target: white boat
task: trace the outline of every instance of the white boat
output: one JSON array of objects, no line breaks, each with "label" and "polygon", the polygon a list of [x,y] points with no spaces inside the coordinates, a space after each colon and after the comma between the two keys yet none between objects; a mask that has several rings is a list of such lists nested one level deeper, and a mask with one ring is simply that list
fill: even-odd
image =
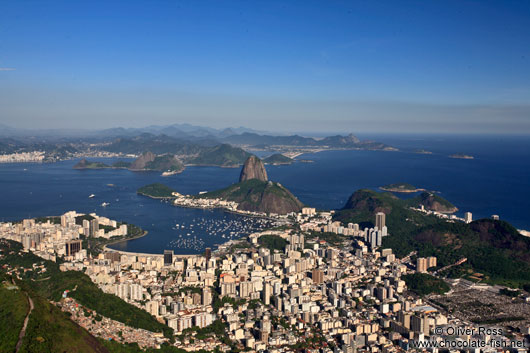
[{"label": "white boat", "polygon": [[90,196],[89,194],[89,198],[94,198],[95,196],[95,194],[91,194]]},{"label": "white boat", "polygon": [[109,203],[104,202],[100,205],[103,207],[105,207],[111,204]]}]

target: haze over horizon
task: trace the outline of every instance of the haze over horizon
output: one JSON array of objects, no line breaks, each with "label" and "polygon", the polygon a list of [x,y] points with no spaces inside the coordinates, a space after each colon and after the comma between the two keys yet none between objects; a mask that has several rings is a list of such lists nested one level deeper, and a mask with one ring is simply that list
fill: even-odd
[{"label": "haze over horizon", "polygon": [[487,133],[530,134],[530,25],[530,3],[513,1],[383,2],[217,2],[102,2],[78,3],[55,1],[50,3],[32,2],[9,2],[4,4],[0,17],[0,123],[17,128],[97,129],[187,123],[218,128],[243,126],[259,130],[284,132],[359,133]]}]

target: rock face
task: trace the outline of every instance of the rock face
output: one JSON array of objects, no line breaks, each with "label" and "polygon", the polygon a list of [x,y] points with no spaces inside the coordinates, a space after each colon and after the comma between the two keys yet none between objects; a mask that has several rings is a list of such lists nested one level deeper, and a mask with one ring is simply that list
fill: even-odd
[{"label": "rock face", "polygon": [[89,164],[87,160],[84,158],[83,158],[72,168],[77,169],[83,169],[87,168],[88,164]]},{"label": "rock face", "polygon": [[141,155],[130,165],[129,169],[132,170],[141,170],[145,168],[147,164],[154,161],[156,157],[152,152],[146,152]]},{"label": "rock face", "polygon": [[262,181],[268,181],[267,174],[263,163],[258,157],[254,156],[250,156],[246,161],[243,167],[240,175],[239,182],[248,181],[246,180],[256,179]]}]

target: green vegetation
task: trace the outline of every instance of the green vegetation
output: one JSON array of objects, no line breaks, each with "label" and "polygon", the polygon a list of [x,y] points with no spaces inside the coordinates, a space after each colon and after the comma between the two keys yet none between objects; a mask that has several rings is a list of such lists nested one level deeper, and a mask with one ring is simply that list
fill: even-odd
[{"label": "green vegetation", "polygon": [[189,334],[193,332],[196,332],[195,338],[199,340],[205,340],[208,336],[213,335],[220,338],[224,336],[227,337],[226,332],[226,325],[220,320],[215,320],[212,324],[206,327],[202,328],[197,327],[197,326],[184,330],[183,333],[184,336]]},{"label": "green vegetation", "polygon": [[71,321],[67,315],[43,298],[31,294],[35,307],[29,318],[27,330],[20,351],[23,352],[40,352],[44,353],[49,352],[103,352],[104,348],[99,341],[85,330]]},{"label": "green vegetation", "polygon": [[294,160],[293,159],[278,153],[276,154],[274,154],[264,159],[263,162],[267,164],[290,164],[294,162]]},{"label": "green vegetation", "polygon": [[401,200],[390,193],[380,193],[370,190],[359,190],[352,195],[344,208],[336,213],[335,219],[344,222],[360,223],[361,228],[374,225],[376,212],[384,212],[386,216],[386,224],[391,235],[383,238],[382,248],[392,248],[397,257],[402,257],[413,251],[418,251],[418,257],[436,256],[440,267],[452,264],[464,257],[468,259],[464,265],[453,268],[445,274],[451,277],[461,277],[467,275],[466,271],[462,271],[466,266],[485,275],[484,282],[502,284],[512,287],[519,287],[530,283],[530,239],[524,237],[513,227],[505,222],[488,219],[478,220],[468,224],[457,222],[451,223],[433,216],[429,216],[409,209],[407,201]]},{"label": "green vegetation", "polygon": [[72,168],[77,169],[99,169],[110,168],[110,166],[106,164],[101,162],[97,162],[89,161],[85,159],[82,159]]},{"label": "green vegetation", "polygon": [[61,222],[61,218],[59,217],[37,217],[39,218],[35,218],[35,222],[38,223],[47,223],[48,221],[53,224],[60,224]]},{"label": "green vegetation", "polygon": [[142,187],[137,190],[137,193],[146,196],[154,198],[169,198],[173,197],[172,193],[176,191],[167,186],[163,184],[159,183],[154,183]]},{"label": "green vegetation", "polygon": [[402,279],[406,282],[408,289],[422,296],[427,295],[432,293],[439,294],[443,294],[449,291],[450,289],[449,285],[443,280],[428,274],[420,273],[415,273],[402,276]]},{"label": "green vegetation", "polygon": [[262,246],[267,248],[271,250],[271,251],[276,250],[283,251],[285,248],[287,244],[286,240],[276,235],[269,234],[265,234],[258,238],[258,243]]},{"label": "green vegetation", "polygon": [[59,301],[63,292],[69,290],[69,295],[88,308],[93,310],[102,315],[136,328],[141,328],[155,332],[163,332],[168,337],[172,335],[172,329],[159,322],[147,312],[132,305],[113,295],[102,292],[84,273],[73,271],[63,272],[59,270],[59,265],[53,262],[42,259],[31,253],[21,253],[21,244],[13,242],[1,242],[0,247],[1,251],[10,250],[0,261],[0,266],[4,264],[26,268],[33,268],[33,264],[41,264],[46,270],[45,272],[29,271],[24,272],[24,281],[36,294],[54,301]]},{"label": "green vegetation", "polygon": [[420,208],[422,204],[427,210],[431,210],[444,213],[455,213],[458,209],[454,205],[447,200],[436,194],[427,192],[424,192],[419,195],[403,202],[410,207]]},{"label": "green vegetation", "polygon": [[96,218],[87,214],[85,215],[83,215],[75,217],[76,224],[79,225],[83,225],[83,221],[85,220],[90,221]]},{"label": "green vegetation", "polygon": [[343,241],[347,239],[347,237],[343,235],[335,233],[329,232],[319,232],[309,231],[307,234],[306,239],[312,239],[310,240],[316,239],[323,240],[334,246],[341,244]]},{"label": "green vegetation", "polygon": [[0,275],[0,281],[6,281],[0,284],[0,352],[14,352],[18,340],[18,336],[29,308],[28,302],[25,294],[18,288],[16,288],[7,282],[7,278]]}]

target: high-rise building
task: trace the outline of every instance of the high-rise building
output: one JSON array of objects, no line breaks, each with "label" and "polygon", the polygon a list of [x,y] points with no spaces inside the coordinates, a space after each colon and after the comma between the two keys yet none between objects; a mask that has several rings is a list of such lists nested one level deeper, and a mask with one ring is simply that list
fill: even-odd
[{"label": "high-rise building", "polygon": [[91,221],[90,219],[89,235],[93,237],[95,237],[98,235],[99,227],[99,223],[97,219],[92,219]]},{"label": "high-rise building", "polygon": [[464,215],[465,222],[467,223],[471,223],[472,221],[472,213],[470,212],[466,212]]},{"label": "high-rise building", "polygon": [[302,208],[302,214],[305,215],[312,216],[316,214],[316,209],[314,208],[313,208],[306,207]]},{"label": "high-rise building", "polygon": [[205,249],[205,254],[206,262],[208,262],[210,260],[211,256],[211,247],[210,249],[209,247]]},{"label": "high-rise building", "polygon": [[171,265],[173,262],[173,250],[164,250],[164,265],[167,266]]},{"label": "high-rise building", "polygon": [[212,295],[211,291],[209,287],[205,287],[203,290],[202,297],[202,305],[210,305],[212,302]]},{"label": "high-rise building", "polygon": [[265,305],[270,305],[270,298],[272,294],[272,288],[269,282],[265,282],[263,286],[263,293],[262,291],[263,296],[262,300]]},{"label": "high-rise building", "polygon": [[494,220],[499,220],[499,215],[493,215],[490,217]]},{"label": "high-rise building", "polygon": [[74,240],[70,241],[67,241],[65,244],[65,248],[66,256],[72,256],[74,255],[82,249],[82,241],[80,240]]},{"label": "high-rise building", "polygon": [[417,259],[417,267],[416,271],[419,272],[423,273],[427,272],[427,267],[428,263],[426,258],[423,258],[421,257]]},{"label": "high-rise building", "polygon": [[431,257],[427,257],[427,268],[436,267],[437,265],[437,258],[432,256]]},{"label": "high-rise building", "polygon": [[312,275],[313,283],[318,284],[322,283],[324,278],[324,274],[322,270],[315,269],[313,270],[312,271]]},{"label": "high-rise building", "polygon": [[376,213],[376,221],[375,226],[380,230],[382,230],[384,226],[385,228],[386,222],[385,224],[386,217],[385,213],[381,212],[377,212],[379,213]]}]

